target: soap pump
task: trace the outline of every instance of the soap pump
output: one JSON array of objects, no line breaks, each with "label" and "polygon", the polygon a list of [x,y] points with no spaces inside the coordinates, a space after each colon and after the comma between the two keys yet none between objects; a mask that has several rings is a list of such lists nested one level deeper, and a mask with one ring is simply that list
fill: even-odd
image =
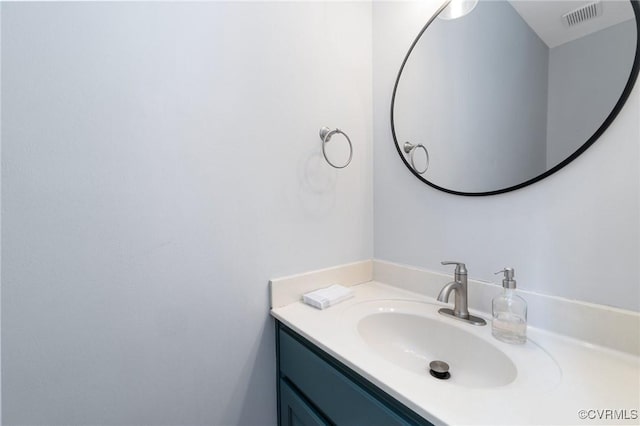
[{"label": "soap pump", "polygon": [[527,303],[523,298],[515,294],[516,282],[514,275],[515,272],[513,268],[505,268],[495,274],[504,273],[504,277],[502,281],[503,289],[503,293],[492,300],[492,312],[493,316],[492,325],[492,335],[497,339],[506,343],[523,344],[526,342],[527,310]]}]

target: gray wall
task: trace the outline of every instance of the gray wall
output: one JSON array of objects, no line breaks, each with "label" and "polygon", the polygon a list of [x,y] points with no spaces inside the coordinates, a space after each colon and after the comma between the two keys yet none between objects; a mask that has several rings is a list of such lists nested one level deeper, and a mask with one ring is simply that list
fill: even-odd
[{"label": "gray wall", "polygon": [[535,177],[546,170],[547,95],[548,48],[508,2],[480,1],[472,13],[461,18],[447,21],[436,18],[422,36],[408,60],[398,86],[395,113],[396,133],[401,144],[406,140],[425,144],[429,150],[431,159],[430,169],[424,176],[430,181],[440,186],[461,191],[480,192],[508,187]]},{"label": "gray wall", "polygon": [[[587,140],[602,124],[621,95],[628,79],[635,55],[636,43],[636,21],[632,19],[549,50],[549,68],[547,150],[547,167],[551,168],[566,158]],[[617,48],[611,49],[612,44]]]},{"label": "gray wall", "polygon": [[[0,3],[0,175],[1,171],[2,158],[1,154],[2,150],[2,118],[2,86],[1,82],[2,80],[1,76],[2,72],[1,60],[2,42],[2,3]],[[2,280],[2,250],[1,237],[0,240],[0,359],[2,352],[1,321],[2,284],[1,286]],[[2,395],[1,384],[2,380],[1,367],[0,370],[0,424],[2,424],[2,405],[1,401]],[[0,229],[1,231],[2,213],[1,180],[0,183]]]},{"label": "gray wall", "polygon": [[[153,424],[264,425],[276,422],[275,355],[272,321],[268,316],[268,279],[275,277],[372,257],[371,118],[371,4],[334,3],[4,3],[2,17],[2,391],[4,424]],[[346,130],[354,143],[354,163],[338,173],[321,160],[318,128],[326,125]]]},{"label": "gray wall", "polygon": [[[507,265],[516,267],[520,287],[538,292],[640,310],[639,272],[619,265],[636,265],[640,256],[639,88],[602,139],[569,167],[542,182],[516,192],[488,198],[463,198],[435,191],[415,179],[398,159],[389,130],[388,111],[393,81],[406,49],[436,6],[436,2],[373,2],[373,100],[371,90],[371,5],[346,3],[158,4],[140,3],[2,4],[2,391],[4,424],[267,424],[276,422],[273,330],[268,315],[267,278],[370,257],[374,224],[376,258],[450,272],[438,263],[446,257],[467,261],[472,278],[494,280],[493,271]],[[337,173],[321,161],[317,131],[323,124],[347,129],[357,150],[351,166]],[[374,132],[375,200],[372,196],[371,128]]]},{"label": "gray wall", "polygon": [[407,48],[419,30],[438,6],[436,2],[373,2],[374,128],[374,212],[375,254],[377,258],[449,273],[452,269],[438,264],[443,259],[466,261],[472,278],[498,282],[492,273],[507,265],[515,268],[519,287],[532,291],[640,311],[640,271],[636,266],[640,258],[640,128],[640,89],[638,84],[617,119],[601,139],[570,165],[547,179],[518,191],[491,197],[458,197],[434,190],[416,179],[398,158],[391,135],[388,113],[394,80]]}]

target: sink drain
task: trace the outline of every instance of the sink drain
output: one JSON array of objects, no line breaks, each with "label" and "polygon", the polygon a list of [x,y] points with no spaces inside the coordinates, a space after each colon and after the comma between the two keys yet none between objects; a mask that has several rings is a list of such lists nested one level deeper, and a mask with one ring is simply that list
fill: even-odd
[{"label": "sink drain", "polygon": [[433,360],[435,361],[430,362],[429,367],[430,371],[429,371],[432,376],[438,379],[445,380],[450,378],[451,376],[449,372],[449,366],[446,362],[438,360]]}]

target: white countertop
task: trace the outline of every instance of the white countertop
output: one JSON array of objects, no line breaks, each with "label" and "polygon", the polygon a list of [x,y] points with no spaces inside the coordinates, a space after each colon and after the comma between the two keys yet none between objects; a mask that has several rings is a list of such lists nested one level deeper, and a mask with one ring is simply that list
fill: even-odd
[{"label": "white countertop", "polygon": [[[439,304],[435,299],[374,281],[351,286],[355,294],[353,298],[324,310],[318,310],[299,301],[273,309],[270,314],[434,424],[489,424],[493,425],[546,424],[596,425],[605,424],[640,424],[640,357],[601,347],[532,327],[527,329],[528,345],[537,345],[544,349],[562,370],[559,379],[546,386],[528,387],[519,386],[516,382],[493,388],[470,388],[434,379],[427,374],[417,379],[415,373],[399,367],[366,348],[356,333],[348,332],[356,326],[349,323],[349,316],[344,313],[356,305],[367,301],[397,299]],[[443,320],[471,327],[485,339],[491,339],[491,326],[477,328],[443,316]],[[526,371],[527,366],[517,365],[519,375],[534,376],[536,371]],[[512,346],[492,339],[496,346],[508,353]],[[580,417],[580,410],[585,410],[586,420]]]}]

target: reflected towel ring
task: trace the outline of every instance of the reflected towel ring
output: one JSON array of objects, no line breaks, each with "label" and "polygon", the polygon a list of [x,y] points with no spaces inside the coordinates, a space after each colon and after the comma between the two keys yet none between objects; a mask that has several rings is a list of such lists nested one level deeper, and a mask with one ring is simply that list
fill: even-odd
[{"label": "reflected towel ring", "polygon": [[[428,169],[430,160],[428,151],[426,147],[422,144],[413,145],[409,142],[405,142],[404,147],[404,152],[410,155],[410,161],[411,165],[415,171],[419,174],[424,174]],[[424,150],[426,157],[426,164],[424,170],[418,170],[415,165],[414,161],[414,157],[415,153],[420,147]]]},{"label": "reflected towel ring", "polygon": [[[322,141],[322,152],[325,159],[331,166],[335,168],[340,169],[344,168],[349,165],[352,159],[353,153],[353,147],[349,137],[346,133],[341,130],[337,128],[332,130],[327,127],[322,127],[319,132],[320,137]],[[348,143],[349,147],[349,157],[347,161],[344,165],[338,166],[332,163],[328,158],[325,151],[325,146],[327,142],[329,142],[334,134],[342,134],[346,139]]]}]

